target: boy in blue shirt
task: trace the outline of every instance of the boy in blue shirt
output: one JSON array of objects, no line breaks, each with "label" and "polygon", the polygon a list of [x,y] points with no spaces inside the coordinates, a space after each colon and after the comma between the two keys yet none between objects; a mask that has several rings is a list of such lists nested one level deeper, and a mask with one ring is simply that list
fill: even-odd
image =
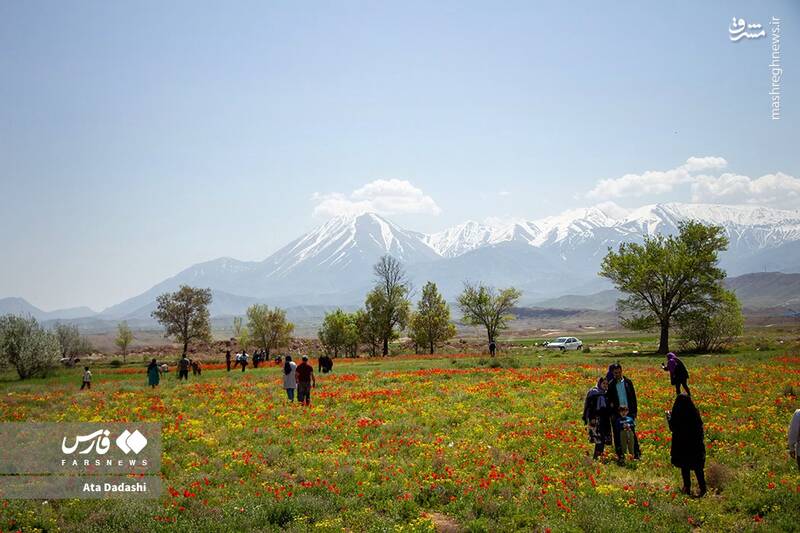
[{"label": "boy in blue shirt", "polygon": [[635,456],[635,421],[632,417],[628,416],[628,407],[622,404],[619,408],[619,416],[616,420],[617,430],[620,437],[621,453],[619,457],[620,463],[624,463],[625,459],[628,454]]}]

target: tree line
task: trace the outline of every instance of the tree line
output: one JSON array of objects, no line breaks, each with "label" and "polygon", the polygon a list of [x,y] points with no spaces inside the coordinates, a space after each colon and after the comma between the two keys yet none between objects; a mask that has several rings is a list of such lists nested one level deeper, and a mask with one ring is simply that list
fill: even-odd
[{"label": "tree line", "polygon": [[[412,308],[410,297],[413,291],[411,283],[400,261],[386,254],[373,266],[374,284],[366,296],[363,308],[351,313],[346,312],[339,308],[326,314],[317,335],[325,352],[333,356],[356,356],[363,346],[371,356],[389,355],[390,343],[396,340],[403,331],[407,331],[418,352],[424,350],[434,353],[439,346],[454,336],[457,331],[451,317],[450,307],[433,282],[426,282],[416,308]],[[211,342],[211,332],[208,308],[212,300],[211,290],[181,286],[177,292],[159,295],[152,316],[165,327],[165,335],[182,345],[185,355],[191,342]],[[464,292],[458,297],[458,306],[463,316],[463,323],[485,327],[489,342],[494,341],[513,316],[509,312],[522,295],[517,289],[511,288],[498,291],[482,284],[465,283]],[[235,317],[233,321],[234,338],[241,350],[255,347],[264,351],[267,357],[276,348],[290,343],[295,326],[286,317],[285,310],[260,304],[249,306],[245,317]]]},{"label": "tree line", "polygon": [[[327,314],[317,335],[327,353],[335,357],[341,354],[351,356],[356,354],[360,345],[366,345],[370,355],[389,355],[389,344],[398,338],[402,332],[406,331],[418,354],[423,351],[433,354],[439,346],[456,335],[456,327],[451,318],[450,306],[439,292],[435,283],[428,281],[423,287],[416,308],[412,308],[410,298],[413,288],[402,265],[396,258],[387,255],[382,257],[373,268],[374,288],[367,294],[363,308],[351,313],[338,309]],[[519,290],[511,288],[498,291],[485,285],[466,282],[463,292],[458,297],[457,303],[464,324],[484,326],[489,342],[493,342],[513,317],[509,312],[522,295]]]},{"label": "tree line", "polygon": [[[598,274],[610,280],[625,296],[616,303],[621,325],[633,330],[656,330],[659,334],[658,353],[667,353],[670,348],[670,332],[677,327],[684,347],[701,351],[720,350],[743,331],[742,307],[734,293],[724,288],[725,272],[718,265],[719,254],[727,249],[728,243],[722,227],[690,221],[679,224],[678,234],[647,237],[640,243],[633,242],[621,243],[616,250],[609,248]],[[433,352],[456,333],[449,306],[432,281],[425,283],[415,309],[411,305],[412,285],[401,263],[394,257],[385,255],[373,267],[374,285],[366,296],[363,308],[351,313],[338,309],[327,314],[317,335],[326,352],[334,356],[355,356],[363,345],[371,355],[388,355],[390,344],[405,330],[418,351]],[[74,325],[57,324],[53,331],[44,329],[33,317],[0,316],[0,367],[12,366],[22,379],[44,374],[61,360],[70,363],[80,355],[91,352],[91,346]],[[185,356],[191,343],[212,341],[208,307],[212,301],[211,289],[181,286],[176,292],[159,295],[152,315],[164,328],[166,336],[181,344]],[[514,287],[498,290],[480,283],[466,283],[456,302],[464,324],[484,327],[488,343],[494,341],[513,317],[510,312],[520,299],[522,293]],[[271,351],[290,342],[294,328],[283,309],[257,304],[247,308],[246,317],[235,318],[234,333],[238,344],[245,349],[255,345],[269,356]],[[134,337],[126,322],[118,324],[117,345],[125,356]]]}]

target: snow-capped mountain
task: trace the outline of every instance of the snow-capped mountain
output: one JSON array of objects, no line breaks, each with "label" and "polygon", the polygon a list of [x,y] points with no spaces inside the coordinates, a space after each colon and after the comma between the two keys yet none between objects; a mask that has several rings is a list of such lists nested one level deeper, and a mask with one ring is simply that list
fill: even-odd
[{"label": "snow-capped mountain", "polygon": [[528,300],[571,294],[586,294],[610,287],[596,274],[607,251],[622,242],[643,240],[646,235],[677,233],[678,222],[691,219],[722,226],[730,240],[729,250],[720,256],[722,265],[731,276],[762,270],[800,272],[800,212],[757,207],[669,203],[650,205],[629,211],[613,204],[570,210],[559,215],[533,220],[466,222],[432,235],[409,231],[374,213],[333,218],[259,262],[244,262],[225,257],[190,267],[142,294],[104,311],[102,315],[116,318],[148,313],[156,296],[184,284],[211,288],[230,297],[257,298],[278,305],[345,305],[361,303],[372,282],[372,265],[385,253],[402,260],[417,287],[429,279],[437,283],[449,299],[456,295],[465,280],[480,281],[499,286],[514,284],[523,290]]},{"label": "snow-capped mountain", "polygon": [[335,217],[309,233],[297,239],[268,258],[259,269],[259,273],[267,279],[278,279],[287,277],[299,269],[308,270],[323,269],[345,271],[365,261],[371,266],[374,262],[374,258],[385,254],[389,254],[406,263],[414,263],[439,259],[441,255],[425,242],[426,235],[402,229],[393,223],[373,213]]},{"label": "snow-capped mountain", "polygon": [[531,223],[526,221],[503,222],[499,221],[488,221],[481,223],[473,221],[468,221],[438,233],[424,235],[423,240],[441,256],[446,258],[455,257],[484,246],[497,244],[509,241],[518,241],[531,244],[542,231]]},{"label": "snow-capped mountain", "polygon": [[750,253],[783,245],[789,242],[800,241],[800,211],[779,210],[753,206],[741,206],[669,203],[649,205],[633,210],[626,210],[612,204],[570,210],[558,215],[531,221],[514,221],[504,224],[495,222],[493,226],[469,222],[428,236],[426,241],[444,257],[453,257],[487,244],[494,244],[514,240],[526,240],[530,245],[545,249],[558,249],[566,258],[585,245],[598,246],[605,252],[607,246],[630,240],[636,241],[658,233],[672,234],[677,232],[680,221],[693,220],[722,226],[730,240],[730,251]]}]

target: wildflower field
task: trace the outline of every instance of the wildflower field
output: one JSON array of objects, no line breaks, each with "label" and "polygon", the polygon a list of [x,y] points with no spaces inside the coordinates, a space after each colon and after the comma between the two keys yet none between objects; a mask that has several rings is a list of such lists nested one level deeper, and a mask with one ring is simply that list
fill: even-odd
[{"label": "wildflower field", "polygon": [[[81,370],[64,370],[48,379],[0,382],[0,421],[152,421],[162,423],[164,493],[158,501],[108,500],[0,501],[0,530],[160,531],[438,531],[689,531],[797,530],[800,523],[800,471],[786,454],[786,430],[791,413],[800,406],[800,352],[787,346],[760,351],[744,348],[732,354],[684,358],[691,375],[689,383],[705,424],[709,494],[701,499],[680,495],[680,474],[669,462],[670,435],[663,414],[671,406],[674,392],[658,358],[623,353],[558,355],[531,348],[495,359],[469,354],[338,361],[332,374],[319,376],[310,408],[288,403],[281,385],[281,368],[271,365],[243,372],[212,369],[182,384],[169,374],[155,391],[145,386],[144,367],[95,368],[92,391],[78,391]],[[643,458],[620,467],[610,457],[594,462],[581,417],[584,395],[610,363],[619,359],[636,386],[639,403],[638,431]]]}]

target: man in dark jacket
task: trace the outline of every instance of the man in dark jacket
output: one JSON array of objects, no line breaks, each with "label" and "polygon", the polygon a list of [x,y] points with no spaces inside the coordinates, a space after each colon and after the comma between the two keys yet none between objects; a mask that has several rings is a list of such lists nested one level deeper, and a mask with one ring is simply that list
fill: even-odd
[{"label": "man in dark jacket", "polygon": [[[622,448],[617,421],[619,417],[619,407],[624,404],[628,409],[628,416],[635,420],[637,417],[637,400],[634,386],[631,380],[623,375],[621,364],[617,363],[612,366],[612,372],[613,378],[609,385],[607,395],[609,407],[612,418],[611,423],[615,448],[618,457],[622,458]],[[638,438],[634,432],[634,458],[639,459],[641,455]]]}]

